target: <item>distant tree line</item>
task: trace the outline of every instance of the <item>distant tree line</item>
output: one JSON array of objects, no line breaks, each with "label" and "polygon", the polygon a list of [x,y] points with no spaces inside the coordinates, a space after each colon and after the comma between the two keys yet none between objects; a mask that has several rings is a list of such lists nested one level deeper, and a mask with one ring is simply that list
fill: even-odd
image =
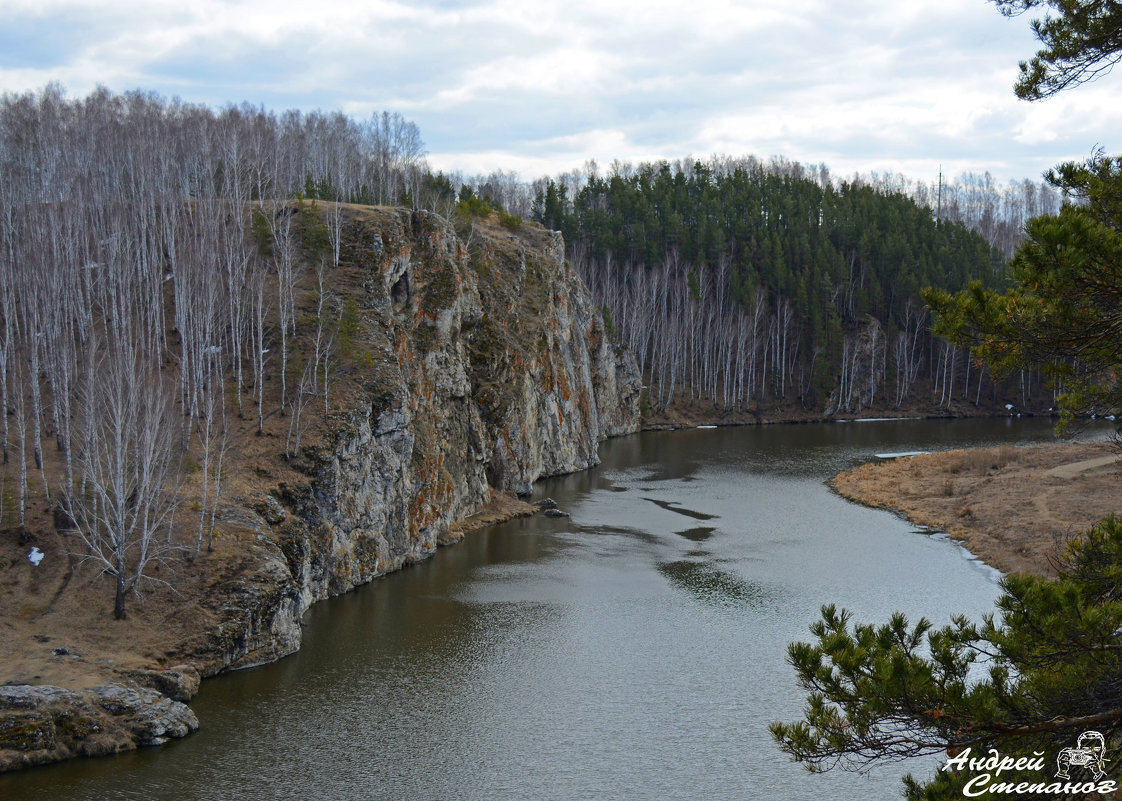
[{"label": "distant tree line", "polygon": [[986,384],[963,350],[933,337],[917,291],[927,285],[954,291],[973,279],[1000,290],[1006,242],[1022,217],[1055,202],[1055,197],[1026,184],[999,192],[988,179],[939,191],[941,217],[898,191],[899,176],[836,183],[824,168],[748,158],[633,166],[619,163],[603,178],[591,164],[584,173],[526,183],[504,171],[470,180],[429,170],[417,125],[385,111],[360,122],[340,113],[273,112],[247,105],[214,110],[142,92],[115,94],[104,89],[74,100],[52,85],[39,92],[0,97],[0,397],[5,470],[0,513],[22,531],[33,485],[84,543],[77,552],[117,579],[117,613],[124,615],[124,598],[182,544],[169,536],[187,460],[199,499],[194,554],[212,534],[229,443],[229,414],[255,419],[258,432],[274,412],[285,418],[285,454],[298,454],[312,401],[328,414],[330,389],[357,325],[357,309],[331,289],[326,273],[339,263],[344,217],[336,201],[433,209],[461,228],[492,209],[512,231],[527,217],[565,232],[573,260],[602,304],[609,327],[635,350],[650,381],[650,401],[661,406],[680,393],[733,409],[789,402],[833,412],[904,404],[923,386],[937,404],[978,397]]},{"label": "distant tree line", "polygon": [[[924,286],[960,288],[974,278],[986,279],[986,286],[1000,290],[1003,265],[1023,240],[1028,219],[1057,212],[1065,198],[1049,182],[1013,181],[1000,186],[989,173],[964,173],[952,181],[921,182],[896,173],[873,173],[838,182],[824,165],[806,166],[780,158],[714,156],[703,162],[689,159],[641,164],[613,161],[605,178],[594,161],[577,170],[525,183],[514,172],[498,171],[465,179],[461,174],[441,175],[448,198],[469,196],[487,201],[508,218],[530,218],[565,234],[569,253],[620,334],[636,351],[652,384],[651,401],[661,407],[681,393],[727,408],[760,408],[773,402],[795,401],[828,413],[856,411],[874,405],[899,408],[927,391],[931,403],[948,408],[955,398],[980,403],[983,391],[997,389],[972,363],[965,351],[929,335],[930,322],[918,290]],[[824,250],[816,244],[823,225],[801,227],[783,219],[784,207],[818,208],[824,225],[830,207],[864,197],[850,227],[862,229],[856,248],[838,228],[828,235]],[[852,256],[875,256],[871,272],[864,257],[856,279],[838,280],[837,269],[823,269],[826,251],[840,248]],[[1017,371],[1005,392],[1026,406],[1046,390],[1038,371]],[[746,179],[760,183],[759,197],[740,196]],[[938,230],[939,245],[915,226]],[[880,210],[868,211],[873,196]],[[884,269],[895,258],[899,269]]]},{"label": "distant tree line", "polygon": [[[735,157],[715,156],[703,161],[706,167],[716,173],[726,172],[738,165],[747,170],[757,169],[810,179],[822,184],[866,186],[884,194],[902,194],[930,211],[939,220],[961,223],[980,235],[1006,258],[1010,258],[1024,238],[1024,227],[1029,220],[1040,215],[1057,213],[1065,197],[1047,180],[1011,180],[1002,185],[989,173],[965,172],[945,181],[942,173],[925,182],[899,173],[856,174],[840,181],[825,165],[804,165],[777,157],[762,161],[753,156]],[[595,161],[588,161],[582,169],[525,182],[514,172],[497,170],[488,174],[466,177],[459,172],[440,177],[449,181],[450,192],[463,185],[471,187],[475,194],[512,213],[528,218],[534,214],[534,201],[545,192],[550,182],[569,199],[575,198],[590,179],[601,172]],[[638,165],[618,160],[611,163],[608,175],[628,176],[659,166],[643,163]],[[689,157],[667,163],[673,171],[689,172],[696,160]]]},{"label": "distant tree line", "polygon": [[[83,544],[74,553],[116,579],[115,614],[124,617],[124,598],[144,581],[154,581],[153,566],[185,547],[171,535],[185,458],[194,464],[200,497],[196,539],[187,549],[197,554],[212,534],[229,440],[228,414],[256,414],[258,431],[274,410],[289,417],[286,453],[299,451],[303,408],[320,397],[325,413],[335,365],[357,312],[328,290],[323,272],[339,262],[342,216],[338,204],[324,204],[323,213],[293,198],[395,204],[423,192],[423,144],[415,124],[385,112],[360,123],[340,113],[274,113],[244,105],[215,111],[139,92],[117,95],[101,88],[83,99],[68,99],[56,85],[41,92],[0,97],[0,401],[3,407],[3,461],[16,463],[2,497],[21,531],[34,481]],[[297,292],[309,264],[315,269],[317,319],[302,323],[297,316]],[[279,378],[279,393],[264,394],[267,368]],[[48,446],[57,453],[48,469]]]},{"label": "distant tree line", "polygon": [[952,181],[944,181],[941,175],[934,181],[922,182],[897,174],[884,173],[856,177],[854,182],[870,186],[878,191],[905,195],[931,211],[939,220],[961,223],[981,236],[1006,259],[1010,258],[1023,240],[1025,224],[1037,216],[1057,213],[1064,198],[1055,186],[1044,180],[1034,182],[1026,178],[1001,185],[987,172],[981,173],[967,172],[959,175]]},{"label": "distant tree line", "polygon": [[[606,177],[590,169],[574,192],[567,181],[546,180],[538,185],[529,209],[533,218],[564,233],[571,257],[624,341],[636,352],[649,383],[651,404],[663,408],[680,393],[730,409],[759,409],[790,401],[828,413],[853,412],[872,406],[898,408],[916,399],[921,386],[930,401],[947,408],[954,399],[977,402],[993,382],[973,365],[966,351],[933,336],[919,290],[928,287],[958,289],[975,280],[994,290],[1004,287],[1004,247],[1013,245],[1009,229],[1025,214],[1052,203],[1056,195],[1025,186],[998,218],[992,181],[972,188],[942,189],[947,210],[942,219],[909,196],[862,181],[834,183],[825,169],[747,158],[616,166]],[[973,215],[992,233],[990,239],[951,217]],[[1021,376],[1027,398],[1034,375]]]}]

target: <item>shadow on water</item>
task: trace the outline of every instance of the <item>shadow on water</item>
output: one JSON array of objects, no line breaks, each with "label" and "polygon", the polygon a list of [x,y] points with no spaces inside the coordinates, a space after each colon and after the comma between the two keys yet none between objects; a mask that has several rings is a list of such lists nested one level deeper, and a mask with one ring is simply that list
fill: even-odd
[{"label": "shadow on water", "polygon": [[699,520],[708,520],[715,519],[717,515],[708,514],[682,507],[676,502],[669,502],[645,497],[642,499],[653,503],[666,510]]},{"label": "shadow on water", "polygon": [[657,535],[641,529],[626,527],[601,525],[597,526],[578,525],[573,527],[574,532],[583,535],[618,535],[637,539],[648,545],[658,545],[661,541]]},{"label": "shadow on water", "polygon": [[675,532],[679,536],[694,542],[703,542],[708,539],[716,529],[712,527],[698,527]]},{"label": "shadow on water", "polygon": [[723,609],[763,609],[768,595],[761,585],[745,580],[705,562],[679,560],[660,563],[657,567],[658,571],[676,587],[707,606]]}]

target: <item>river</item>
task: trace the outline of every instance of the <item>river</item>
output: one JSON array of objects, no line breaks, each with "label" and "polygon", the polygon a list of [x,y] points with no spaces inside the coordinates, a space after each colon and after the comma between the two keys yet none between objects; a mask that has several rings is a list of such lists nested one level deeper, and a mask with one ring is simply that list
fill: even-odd
[{"label": "river", "polygon": [[641,434],[604,443],[598,468],[536,484],[536,497],[552,496],[572,518],[535,517],[485,529],[428,561],[309,610],[302,651],[276,664],[207,681],[192,705],[203,724],[199,733],[161,748],[0,776],[0,799],[153,799],[247,801],[262,799],[776,799],[900,798],[904,772],[929,773],[933,760],[857,774],[837,770],[814,776],[787,760],[770,739],[768,722],[798,719],[805,700],[785,659],[787,643],[805,638],[823,603],[845,606],[861,621],[882,622],[895,610],[943,624],[960,611],[976,618],[991,609],[998,592],[996,573],[944,538],[921,534],[891,514],[846,503],[824,485],[825,478],[885,451],[907,451],[1049,440],[1048,420],[990,420],[865,422],[710,429]]}]

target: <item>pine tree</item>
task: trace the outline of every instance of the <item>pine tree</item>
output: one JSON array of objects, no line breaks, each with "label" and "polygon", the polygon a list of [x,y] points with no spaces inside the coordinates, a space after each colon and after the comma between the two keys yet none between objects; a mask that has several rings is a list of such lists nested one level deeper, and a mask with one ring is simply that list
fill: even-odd
[{"label": "pine tree", "polygon": [[[1040,752],[1054,756],[1088,728],[1103,734],[1109,755],[1108,778],[1117,777],[1122,732],[1122,520],[1111,516],[1068,545],[1055,581],[1022,574],[1003,578],[997,613],[977,625],[961,617],[938,631],[925,618],[912,625],[899,613],[884,625],[853,624],[850,613],[827,605],[811,630],[817,642],[791,644],[788,657],[809,697],[804,721],[772,724],[771,731],[781,748],[814,772],[837,765],[859,769],[876,762],[888,762],[921,755],[987,755],[991,747],[1014,758]],[[926,782],[907,778],[908,798],[962,798],[961,787],[976,774],[943,769]],[[1011,770],[999,778],[1006,782],[1039,782],[1053,775]]]}]

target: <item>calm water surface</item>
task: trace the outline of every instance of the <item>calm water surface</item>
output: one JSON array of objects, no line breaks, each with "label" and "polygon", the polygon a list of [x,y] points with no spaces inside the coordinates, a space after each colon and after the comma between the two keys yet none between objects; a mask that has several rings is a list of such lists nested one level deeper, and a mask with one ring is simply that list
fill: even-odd
[{"label": "calm water surface", "polygon": [[837,771],[811,776],[776,750],[766,729],[769,721],[798,719],[804,699],[785,660],[786,644],[807,635],[824,602],[851,608],[859,620],[883,622],[894,609],[945,624],[955,612],[978,616],[991,609],[998,590],[993,572],[947,540],[920,534],[894,516],[847,503],[830,492],[823,480],[882,451],[909,451],[1051,439],[1047,420],[875,422],[684,431],[640,435],[604,443],[598,469],[537,484],[536,495],[556,498],[572,519],[532,518],[483,530],[432,560],[309,610],[303,650],[277,664],[208,681],[193,704],[203,726],[198,734],[159,749],[0,776],[0,799],[560,799],[748,799],[899,798],[903,772],[928,772],[930,761],[860,775]]}]

